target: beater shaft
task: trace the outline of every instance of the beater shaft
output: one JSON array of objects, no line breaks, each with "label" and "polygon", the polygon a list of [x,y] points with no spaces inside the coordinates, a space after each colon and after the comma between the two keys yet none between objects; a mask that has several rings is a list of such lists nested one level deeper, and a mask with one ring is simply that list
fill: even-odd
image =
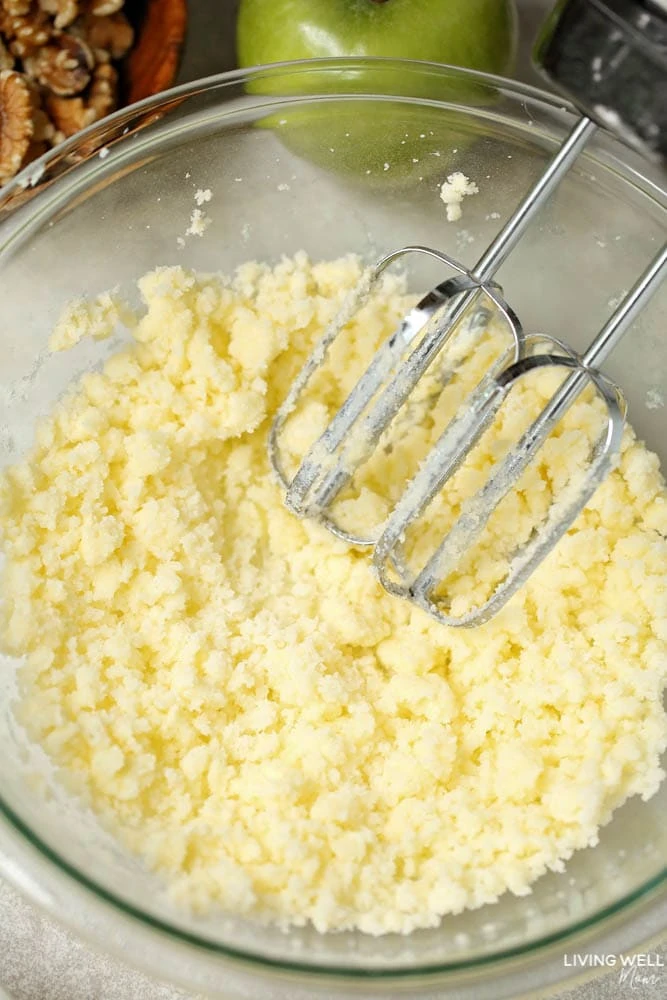
[{"label": "beater shaft", "polygon": [[609,356],[667,275],[667,243],[625,297],[580,359],[581,369],[570,376],[556,391],[537,421],[553,425],[565,411],[586,382],[586,369],[600,366]]}]

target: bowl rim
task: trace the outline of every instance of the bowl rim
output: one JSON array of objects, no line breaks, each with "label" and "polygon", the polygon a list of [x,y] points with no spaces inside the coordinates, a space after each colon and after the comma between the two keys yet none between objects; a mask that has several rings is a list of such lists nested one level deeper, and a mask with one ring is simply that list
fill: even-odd
[{"label": "bowl rim", "polygon": [[[441,976],[446,973],[479,970],[510,959],[533,956],[542,950],[596,928],[600,930],[608,919],[617,916],[661,889],[667,893],[667,862],[661,871],[625,895],[561,929],[533,938],[529,943],[502,948],[472,958],[394,968],[308,962],[280,958],[212,940],[203,935],[187,931],[138,908],[78,869],[48,844],[7,804],[0,792],[0,823],[6,823],[51,865],[96,898],[151,930],[219,957],[230,959],[254,967],[340,980],[376,982],[405,981],[413,978]],[[30,164],[0,190],[0,213],[8,199],[37,185],[50,166],[82,148],[87,151],[76,166],[87,164],[107,144],[109,126],[156,110],[204,92],[221,91],[246,82],[296,72],[329,71],[333,73],[368,68],[438,75],[485,85],[514,99],[526,98],[548,110],[565,113],[569,116],[563,123],[564,134],[577,111],[570,103],[537,87],[490,74],[428,61],[376,57],[368,58],[340,58],[288,61],[226,72],[177,86],[128,106],[95,123]],[[667,209],[667,191],[622,158],[629,151],[613,138],[609,150],[603,149],[605,167],[610,165],[622,179]],[[10,205],[9,214],[0,219],[0,257],[16,236],[10,223],[15,210]],[[427,100],[430,105],[454,106],[474,112],[476,107],[460,102],[408,96],[409,101]],[[44,205],[39,188],[19,208],[30,211],[32,203],[39,204],[37,215],[43,216],[50,203]],[[355,96],[353,91],[306,92],[329,100]],[[68,172],[54,179],[55,189],[77,185]],[[362,92],[370,100],[401,95],[373,92]],[[0,854],[0,870],[13,882],[11,869]],[[278,97],[286,101],[299,95],[281,92]],[[29,218],[20,226],[20,233],[31,223]],[[9,241],[1,238],[9,227]],[[256,106],[261,107],[260,94]]]},{"label": "bowl rim", "polygon": [[[180,84],[122,108],[83,129],[31,162],[10,180],[0,187],[0,214],[12,197],[33,190],[35,195],[40,193],[39,184],[51,166],[74,154],[81,148],[86,150],[78,165],[90,161],[104,146],[111,126],[123,123],[137,116],[202,92],[220,89],[242,83],[251,78],[258,79],[296,72],[361,70],[370,68],[422,73],[426,70],[437,75],[482,84],[513,97],[525,97],[553,111],[581,117],[575,106],[564,97],[535,86],[494,74],[432,61],[374,56],[370,57],[337,57],[284,61],[228,71]],[[632,165],[625,158],[634,152],[599,126],[593,142],[603,134],[609,143],[608,158],[625,178],[667,208],[667,188],[646,175],[641,167]],[[388,95],[368,92],[363,94],[370,99]],[[435,105],[452,103],[459,107],[465,105],[434,99]],[[330,99],[337,94],[333,91],[321,95]],[[0,215],[0,235],[6,217]],[[410,95],[408,99],[418,101],[418,97]]]}]

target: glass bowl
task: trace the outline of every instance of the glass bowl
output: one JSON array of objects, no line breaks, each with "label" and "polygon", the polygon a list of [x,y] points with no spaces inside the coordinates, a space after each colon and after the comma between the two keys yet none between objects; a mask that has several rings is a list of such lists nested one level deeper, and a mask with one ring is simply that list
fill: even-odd
[{"label": "glass bowl", "polygon": [[[228,272],[247,259],[272,261],[303,248],[314,258],[332,258],[354,251],[368,258],[404,244],[434,245],[472,266],[574,122],[572,112],[542,92],[483,75],[417,62],[334,60],[288,64],[210,78],[126,109],[53,152],[0,192],[0,462],[7,465],[29,446],[36,418],[47,412],[72,378],[99,364],[115,344],[82,343],[72,352],[49,356],[46,339],[65,302],[118,285],[130,294],[135,279],[158,264]],[[602,832],[598,846],[575,854],[562,873],[543,876],[528,897],[504,896],[497,904],[443,920],[438,929],[376,938],[350,933],[322,935],[309,928],[285,932],[231,917],[192,917],[167,902],[159,879],[122,851],[87,811],[52,781],[46,758],[26,742],[12,715],[15,664],[5,657],[0,674],[0,872],[99,947],[112,949],[159,976],[214,997],[386,996],[499,998],[518,995],[573,975],[569,954],[594,947],[627,948],[667,927],[667,787],[649,801],[629,800]],[[667,204],[664,193],[627,164],[622,148],[601,137],[579,161],[500,273],[506,296],[527,328],[558,336],[582,349],[655,252],[666,232]],[[667,459],[664,411],[654,405],[665,381],[665,295],[658,295],[606,367],[626,389],[632,423],[651,448]],[[466,201],[463,223],[448,224],[437,186],[453,170],[461,170],[479,183],[479,195]],[[197,188],[213,191],[204,237],[186,237]]]}]

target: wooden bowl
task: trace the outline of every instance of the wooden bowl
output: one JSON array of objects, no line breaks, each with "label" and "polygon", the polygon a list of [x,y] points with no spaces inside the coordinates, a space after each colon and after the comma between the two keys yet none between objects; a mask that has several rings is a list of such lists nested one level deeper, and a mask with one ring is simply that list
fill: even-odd
[{"label": "wooden bowl", "polygon": [[187,0],[127,0],[124,10],[135,30],[135,44],[125,59],[122,72],[121,104],[129,104],[154,95],[170,87],[175,81],[186,32],[187,18]]}]

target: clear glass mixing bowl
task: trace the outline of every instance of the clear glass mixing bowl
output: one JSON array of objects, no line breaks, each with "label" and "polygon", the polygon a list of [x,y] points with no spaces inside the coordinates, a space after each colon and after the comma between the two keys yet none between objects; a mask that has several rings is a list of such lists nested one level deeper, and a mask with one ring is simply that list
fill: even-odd
[{"label": "clear glass mixing bowl", "polygon": [[[357,252],[369,258],[409,242],[438,247],[472,265],[572,124],[573,114],[543,93],[503,81],[430,64],[381,61],[291,64],[212,78],[123,111],[50,155],[0,192],[0,464],[10,463],[28,447],[36,417],[47,412],[71,378],[100,363],[115,344],[85,343],[70,353],[48,356],[46,338],[61,308],[70,298],[117,286],[130,290],[136,278],[156,265],[175,264],[227,272],[246,259],[273,260],[302,248],[317,259]],[[376,939],[353,934],[321,935],[308,928],[287,933],[230,917],[194,918],[167,903],[159,879],[118,848],[88,813],[53,783],[44,757],[27,744],[12,716],[15,663],[3,658],[0,674],[0,871],[99,946],[117,950],[155,973],[213,996],[289,998],[323,996],[505,997],[563,977],[569,972],[563,957],[601,933],[620,933],[622,948],[657,930],[666,913],[667,786],[649,802],[631,800],[602,832],[599,845],[574,856],[563,873],[542,877],[529,897],[505,896],[498,904],[444,920],[439,929]],[[625,163],[622,149],[605,139],[592,144],[501,272],[501,282],[526,328],[554,334],[582,348],[663,241],[667,225],[666,196]],[[665,295],[654,300],[606,368],[625,387],[635,428],[666,461],[665,411],[656,405],[665,386]],[[466,202],[463,223],[447,224],[437,185],[456,168],[477,181],[480,192]],[[186,237],[196,188],[210,188],[214,198],[204,209],[212,222],[203,237]]]}]

